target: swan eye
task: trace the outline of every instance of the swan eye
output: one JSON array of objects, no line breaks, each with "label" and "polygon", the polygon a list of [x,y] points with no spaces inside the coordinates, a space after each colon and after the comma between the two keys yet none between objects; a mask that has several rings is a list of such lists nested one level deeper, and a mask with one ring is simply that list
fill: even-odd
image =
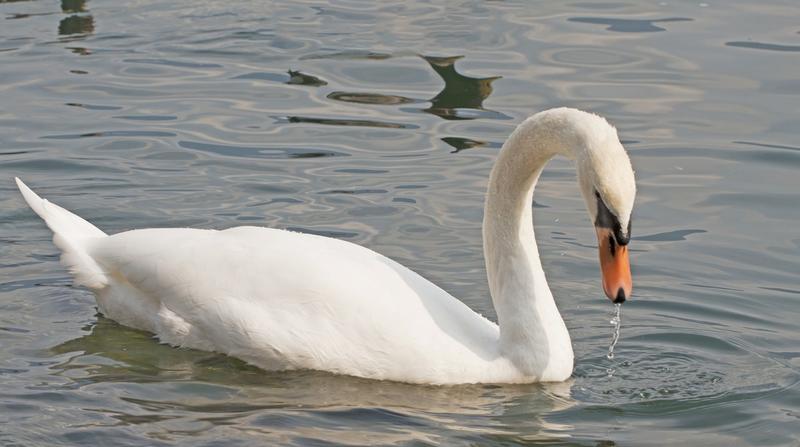
[{"label": "swan eye", "polygon": [[595,189],[595,195],[597,199],[597,215],[595,219],[595,226],[599,228],[605,228],[611,230],[615,239],[614,243],[624,246],[628,244],[630,240],[631,221],[628,222],[627,231],[623,233],[621,225],[617,216],[613,214],[604,202],[599,193]]},{"label": "swan eye", "polygon": [[597,215],[595,219],[595,227],[605,228],[613,230],[620,226],[618,219],[609,209],[597,191],[594,192],[597,199]]}]

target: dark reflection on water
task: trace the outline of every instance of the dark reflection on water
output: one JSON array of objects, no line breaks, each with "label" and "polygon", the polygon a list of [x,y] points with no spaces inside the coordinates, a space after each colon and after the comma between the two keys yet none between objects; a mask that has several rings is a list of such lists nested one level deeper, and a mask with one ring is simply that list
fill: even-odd
[{"label": "dark reflection on water", "polygon": [[348,119],[321,118],[297,116],[290,116],[283,118],[279,118],[277,122],[282,122],[284,121],[290,123],[309,123],[326,125],[339,126],[371,127],[397,129],[410,129],[419,128],[416,125],[399,123],[385,122],[370,120]]},{"label": "dark reflection on water", "polygon": [[87,48],[83,47],[65,47],[68,49],[73,53],[76,54],[83,56],[87,56],[92,54],[92,51]]},{"label": "dark reflection on water", "polygon": [[58,31],[59,35],[86,34],[91,34],[94,30],[94,19],[90,16],[84,16],[74,15],[69,17],[68,17],[61,20]]},{"label": "dark reflection on water", "polygon": [[295,148],[269,147],[250,147],[216,144],[212,144],[183,140],[178,142],[179,147],[200,151],[204,151],[227,156],[251,158],[311,158],[341,156],[346,156],[347,154],[331,150],[321,149]]},{"label": "dark reflection on water", "polygon": [[[481,118],[510,119],[501,113],[483,109],[483,101],[492,94],[492,82],[502,77],[498,76],[478,78],[466,76],[456,71],[454,63],[464,56],[443,57],[421,56],[445,83],[444,88],[434,97],[428,100],[432,105],[422,111],[449,120],[461,120]],[[359,104],[382,105],[399,105],[427,101],[396,95],[389,95],[378,93],[348,92],[337,91],[329,94],[327,98],[340,101]],[[416,111],[410,108],[403,111]]]},{"label": "dark reflection on water", "polygon": [[64,13],[75,13],[86,12],[87,10],[86,6],[87,0],[61,0],[61,8]]},{"label": "dark reflection on water", "polygon": [[502,77],[496,76],[481,78],[466,76],[456,71],[455,63],[464,56],[440,57],[422,56],[445,83],[444,87],[435,97],[430,100],[431,106],[423,111],[447,119],[453,120],[462,119],[474,119],[478,117],[505,118],[509,118],[501,113],[488,111],[488,116],[480,115],[469,115],[461,112],[461,109],[471,109],[483,112],[483,101],[492,94],[492,82]]},{"label": "dark reflection on water", "polygon": [[79,107],[91,110],[119,110],[123,107],[115,106],[95,105],[75,103],[67,103],[64,105],[75,107]]},{"label": "dark reflection on water", "polygon": [[743,141],[735,141],[732,143],[744,145],[758,146],[767,148],[782,149],[797,151],[800,151],[800,147],[797,146],[781,145],[762,143]]},{"label": "dark reflection on water", "polygon": [[453,148],[452,153],[457,153],[463,150],[476,148],[487,147],[499,148],[501,145],[499,144],[459,137],[444,137],[440,139]]},{"label": "dark reflection on water", "polygon": [[259,72],[249,73],[237,76],[233,79],[258,80],[262,80],[275,82],[279,82],[292,85],[302,85],[314,87],[319,87],[327,85],[327,82],[320,78],[312,75],[303,73],[299,71],[289,70],[286,74],[280,73],[275,73]]},{"label": "dark reflection on water", "polygon": [[330,93],[327,97],[330,99],[346,102],[362,104],[383,105],[394,105],[412,103],[421,101],[410,98],[394,95],[387,95],[375,93],[337,92],[339,91]]},{"label": "dark reflection on water", "polygon": [[800,52],[800,45],[787,45],[749,41],[732,41],[730,42],[726,42],[725,45],[733,47],[756,49],[772,51],[787,52]]},{"label": "dark reflection on water", "polygon": [[299,57],[299,60],[330,59],[354,59],[383,60],[391,58],[391,54],[370,51],[350,50],[346,50],[344,51],[336,51],[327,53],[309,54]]},{"label": "dark reflection on water", "polygon": [[289,70],[288,73],[290,77],[286,84],[312,86],[317,87],[327,85],[327,82],[315,76],[307,74],[297,71]]},{"label": "dark reflection on water", "polygon": [[69,13],[73,14],[61,20],[59,24],[58,35],[89,34],[94,33],[94,19],[91,15],[81,14],[74,14],[88,12],[86,6],[87,0],[61,0],[61,8],[64,13]]},{"label": "dark reflection on water", "polygon": [[607,25],[606,29],[610,31],[621,32],[639,33],[646,32],[655,32],[666,31],[666,29],[655,25],[655,23],[681,22],[686,21],[692,21],[692,19],[680,17],[673,18],[655,19],[649,20],[608,18],[592,17],[573,17],[568,20],[572,22]]},{"label": "dark reflection on water", "polygon": [[257,72],[255,73],[249,73],[237,76],[233,79],[259,80],[263,80],[277,82],[283,82],[288,83],[290,77],[283,74],[277,73],[263,73]]},{"label": "dark reflection on water", "polygon": [[94,132],[79,134],[47,135],[40,137],[43,139],[54,139],[58,140],[101,137],[137,137],[173,137],[177,136],[176,134],[171,132],[155,131],[131,130],[126,131],[108,131]]}]

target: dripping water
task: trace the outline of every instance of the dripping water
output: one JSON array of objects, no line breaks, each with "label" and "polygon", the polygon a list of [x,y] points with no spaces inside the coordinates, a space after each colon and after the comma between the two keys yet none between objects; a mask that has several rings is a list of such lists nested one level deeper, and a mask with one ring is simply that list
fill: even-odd
[{"label": "dripping water", "polygon": [[[614,314],[610,322],[614,327],[612,338],[606,358],[613,361],[615,357],[614,351],[615,347],[619,340],[620,335],[621,321],[621,303],[616,303],[615,306]],[[616,369],[612,366],[607,369],[607,373],[608,377],[612,377]]]}]

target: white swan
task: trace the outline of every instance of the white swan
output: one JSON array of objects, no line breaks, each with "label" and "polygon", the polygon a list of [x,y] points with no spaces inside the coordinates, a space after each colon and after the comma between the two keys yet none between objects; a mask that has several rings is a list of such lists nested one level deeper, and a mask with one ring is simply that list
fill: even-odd
[{"label": "white swan", "polygon": [[635,190],[633,170],[614,128],[599,116],[566,107],[540,112],[521,123],[504,144],[490,176],[483,227],[484,248],[489,284],[499,327],[413,271],[367,248],[332,238],[257,227],[238,227],[225,230],[171,229],[134,230],[108,236],[87,221],[37,196],[17,178],[18,186],[28,204],[54,232],[54,243],[63,251],[61,262],[70,269],[77,283],[94,291],[100,311],[121,324],[152,332],[164,343],[228,354],[266,369],[313,369],[368,378],[430,384],[485,383],[513,383],[566,380],[573,370],[573,354],[569,334],[554,302],[541,267],[532,224],[532,192],[543,167],[551,157],[559,153],[576,160],[580,187],[597,231],[604,290],[615,303],[626,300],[632,291],[627,249]]}]

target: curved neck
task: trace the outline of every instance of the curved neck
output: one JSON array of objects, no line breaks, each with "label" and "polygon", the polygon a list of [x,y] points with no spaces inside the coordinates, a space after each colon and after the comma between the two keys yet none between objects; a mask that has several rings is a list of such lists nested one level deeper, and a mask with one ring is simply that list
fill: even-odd
[{"label": "curved neck", "polygon": [[541,265],[533,228],[532,204],[534,188],[545,164],[555,155],[560,153],[572,157],[574,145],[550,131],[546,131],[544,125],[534,117],[525,121],[512,133],[502,148],[491,174],[486,200],[483,227],[484,249],[489,286],[499,323],[501,353],[527,374],[545,378],[557,369],[572,368],[573,355],[568,331],[555,304]]}]

